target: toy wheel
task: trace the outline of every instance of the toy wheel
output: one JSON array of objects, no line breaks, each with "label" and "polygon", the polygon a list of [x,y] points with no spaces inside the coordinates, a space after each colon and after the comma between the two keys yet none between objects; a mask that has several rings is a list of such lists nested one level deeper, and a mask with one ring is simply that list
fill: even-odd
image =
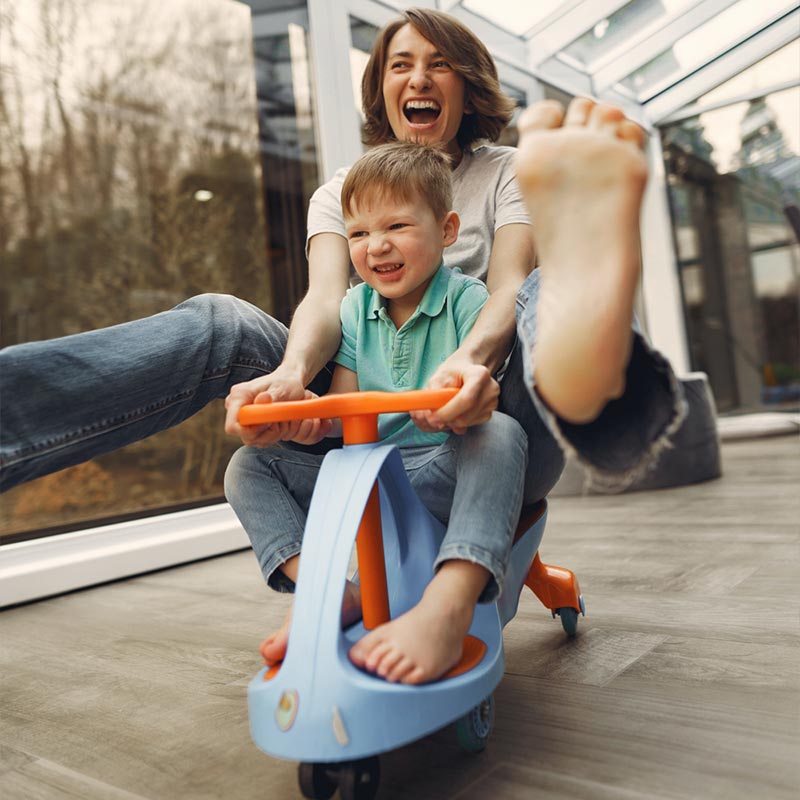
[{"label": "toy wheel", "polygon": [[571,637],[576,635],[577,631],[578,620],[579,612],[575,609],[571,607],[564,607],[557,610],[557,612],[561,619],[562,626],[567,635]]},{"label": "toy wheel", "polygon": [[493,696],[490,695],[455,723],[456,734],[459,745],[467,752],[476,753],[484,750],[493,727],[494,717],[494,705]]},{"label": "toy wheel", "polygon": [[327,800],[332,797],[337,787],[337,781],[332,777],[329,765],[322,763],[300,763],[298,773],[300,789],[304,797],[313,800]]},{"label": "toy wheel", "polygon": [[342,800],[373,800],[377,793],[380,776],[380,765],[378,756],[374,756],[356,761],[343,763],[339,769],[339,789]]}]

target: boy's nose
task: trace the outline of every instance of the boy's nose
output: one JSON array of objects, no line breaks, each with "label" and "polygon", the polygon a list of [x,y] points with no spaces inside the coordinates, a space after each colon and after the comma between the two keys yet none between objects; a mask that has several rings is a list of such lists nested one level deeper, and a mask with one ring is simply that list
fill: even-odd
[{"label": "boy's nose", "polygon": [[372,255],[377,255],[385,252],[388,250],[389,244],[386,238],[383,234],[379,234],[370,236],[368,246],[368,253]]}]

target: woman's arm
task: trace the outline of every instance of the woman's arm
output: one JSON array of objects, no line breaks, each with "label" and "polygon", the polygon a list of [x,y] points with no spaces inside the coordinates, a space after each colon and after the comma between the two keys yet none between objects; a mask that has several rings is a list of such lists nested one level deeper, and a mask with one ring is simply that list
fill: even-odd
[{"label": "woman's arm", "polygon": [[241,438],[244,444],[265,447],[287,438],[287,428],[271,425],[241,427],[237,418],[240,408],[248,403],[303,399],[305,387],[327,363],[337,350],[341,334],[339,311],[341,302],[348,288],[350,258],[346,240],[340,234],[322,233],[311,238],[309,245],[309,289],[293,315],[284,358],[276,370],[269,374],[232,387],[225,403],[227,409],[225,427],[227,433]]},{"label": "woman's arm", "polygon": [[445,360],[428,383],[429,387],[462,386],[461,390],[455,398],[436,412],[422,412],[428,427],[415,415],[415,423],[424,429],[431,431],[449,428],[460,434],[468,427],[488,420],[497,405],[500,387],[492,377],[504,362],[514,342],[516,327],[515,319],[516,297],[519,289],[533,267],[535,252],[530,225],[517,223],[503,226],[496,232],[491,254],[487,277],[487,285],[490,295],[471,331],[457,350]]}]

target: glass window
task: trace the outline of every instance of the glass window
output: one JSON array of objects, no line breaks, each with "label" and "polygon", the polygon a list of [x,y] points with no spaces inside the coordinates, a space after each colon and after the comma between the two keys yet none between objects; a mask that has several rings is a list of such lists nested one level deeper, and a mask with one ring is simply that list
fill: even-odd
[{"label": "glass window", "polygon": [[[693,367],[708,372],[720,410],[795,407],[800,399],[800,245],[800,128],[800,87],[771,92],[718,108],[663,128],[662,136],[669,177],[669,189]],[[771,63],[769,78],[772,86],[792,81],[797,63],[781,52]],[[738,76],[737,89],[726,88],[734,98],[742,95],[741,89],[764,79],[764,61]],[[709,94],[701,102],[711,102]]]},{"label": "glass window", "polygon": [[[287,25],[255,43],[256,87],[249,8],[230,0],[145,2],[132,5],[105,0],[59,5],[39,1],[11,4],[4,10],[0,70],[5,115],[0,116],[0,260],[3,264],[1,304],[3,346],[101,327],[164,310],[197,293],[220,292],[237,295],[285,319],[304,288],[303,245],[307,197],[317,178],[304,29]],[[124,450],[30,483],[2,495],[0,506],[0,542],[125,517],[222,500],[223,470],[236,444],[223,433],[221,400],[182,425]]]}]

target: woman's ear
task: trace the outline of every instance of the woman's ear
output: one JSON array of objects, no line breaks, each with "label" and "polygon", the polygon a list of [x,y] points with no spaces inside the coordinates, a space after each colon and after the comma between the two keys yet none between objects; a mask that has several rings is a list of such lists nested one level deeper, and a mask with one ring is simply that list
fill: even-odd
[{"label": "woman's ear", "polygon": [[460,226],[460,219],[458,215],[455,211],[449,211],[445,216],[442,224],[443,228],[443,246],[447,247],[453,244],[457,238]]}]

